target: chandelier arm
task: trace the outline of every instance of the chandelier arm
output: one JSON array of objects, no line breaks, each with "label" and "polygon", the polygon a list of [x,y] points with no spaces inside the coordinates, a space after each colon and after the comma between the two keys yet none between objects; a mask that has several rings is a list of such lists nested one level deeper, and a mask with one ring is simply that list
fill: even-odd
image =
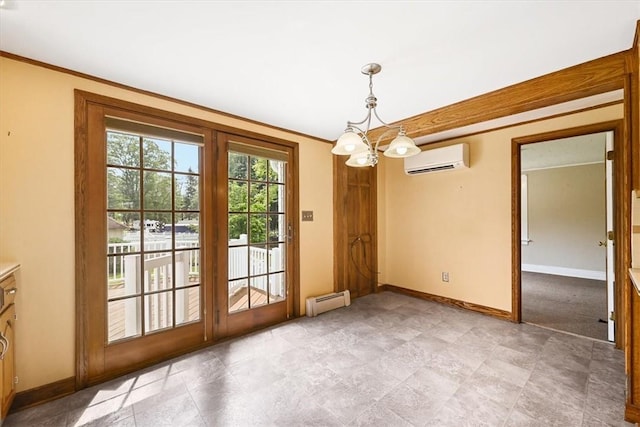
[{"label": "chandelier arm", "polygon": [[371,114],[370,109],[367,114],[363,120],[358,122],[354,122],[350,121],[347,122],[348,126],[353,125],[360,125],[364,123],[371,118]]},{"label": "chandelier arm", "polygon": [[386,130],[377,138],[375,146],[375,151],[377,151],[380,143],[384,138],[387,134],[395,130],[401,126],[388,126],[390,127]]},{"label": "chandelier arm", "polygon": [[385,126],[388,128],[395,129],[402,129],[402,125],[395,125],[389,124],[385,122],[378,116],[377,111],[374,107],[373,112],[374,114],[378,121],[379,121]]},{"label": "chandelier arm", "polygon": [[348,127],[349,127],[356,130],[358,133],[364,136],[366,136],[366,134],[361,128],[357,126],[359,123],[348,122]]}]

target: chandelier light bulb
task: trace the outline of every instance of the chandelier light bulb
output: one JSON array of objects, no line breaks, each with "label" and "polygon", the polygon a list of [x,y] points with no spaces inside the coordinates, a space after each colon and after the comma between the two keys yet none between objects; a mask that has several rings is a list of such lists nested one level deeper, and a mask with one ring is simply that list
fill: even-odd
[{"label": "chandelier light bulb", "polygon": [[398,135],[391,143],[388,148],[384,153],[385,157],[400,158],[409,157],[414,155],[420,153],[421,150],[416,146],[413,140],[405,135],[404,131],[400,131]]},{"label": "chandelier light bulb", "polygon": [[331,150],[332,153],[338,155],[349,155],[363,151],[367,150],[367,146],[362,140],[361,136],[354,132],[353,130],[347,129],[338,139],[335,146]]}]

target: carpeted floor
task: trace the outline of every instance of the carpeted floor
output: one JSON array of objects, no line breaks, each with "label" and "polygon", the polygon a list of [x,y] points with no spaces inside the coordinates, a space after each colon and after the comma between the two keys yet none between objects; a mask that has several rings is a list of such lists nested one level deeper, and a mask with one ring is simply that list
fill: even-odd
[{"label": "carpeted floor", "polygon": [[522,272],[522,321],[532,324],[602,340],[607,340],[607,324],[598,321],[607,319],[606,282],[602,281],[527,272]]}]

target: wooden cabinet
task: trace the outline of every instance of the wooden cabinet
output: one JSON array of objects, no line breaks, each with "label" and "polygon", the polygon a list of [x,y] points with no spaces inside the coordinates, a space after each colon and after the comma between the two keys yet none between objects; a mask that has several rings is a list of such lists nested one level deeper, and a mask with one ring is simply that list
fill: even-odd
[{"label": "wooden cabinet", "polygon": [[15,317],[15,305],[11,304],[0,316],[0,332],[2,336],[0,340],[5,340],[6,344],[4,347],[0,343],[0,348],[2,348],[2,353],[0,353],[0,364],[2,373],[1,396],[1,411],[3,419],[8,412],[15,395],[15,337],[14,333]]},{"label": "wooden cabinet", "polygon": [[0,419],[4,420],[10,408],[15,396],[16,375],[15,370],[15,323],[16,319],[15,302],[15,298],[17,291],[17,283],[15,273],[17,269],[17,265],[9,265],[11,266],[0,265]]}]

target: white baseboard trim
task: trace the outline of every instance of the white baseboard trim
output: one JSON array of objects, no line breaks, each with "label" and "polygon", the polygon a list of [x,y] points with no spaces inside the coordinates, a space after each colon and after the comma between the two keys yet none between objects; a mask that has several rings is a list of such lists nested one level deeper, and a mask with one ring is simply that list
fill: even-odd
[{"label": "white baseboard trim", "polygon": [[532,272],[556,275],[581,278],[597,280],[606,280],[606,272],[602,271],[578,269],[569,268],[553,266],[526,264],[521,264],[521,270],[527,272]]}]

